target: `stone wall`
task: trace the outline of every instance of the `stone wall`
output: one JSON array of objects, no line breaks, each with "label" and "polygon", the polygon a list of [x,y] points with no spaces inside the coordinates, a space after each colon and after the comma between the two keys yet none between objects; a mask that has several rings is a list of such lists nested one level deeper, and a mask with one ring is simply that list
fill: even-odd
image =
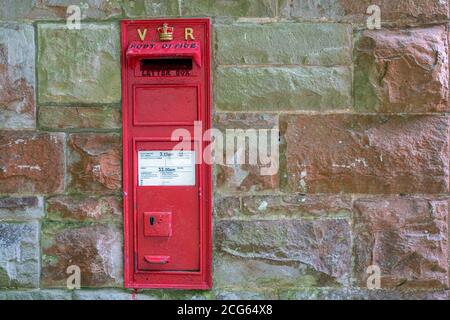
[{"label": "stone wall", "polygon": [[[213,26],[214,88],[214,126],[218,128],[281,128],[281,168],[275,176],[260,176],[258,166],[237,166],[217,165],[214,169],[214,288],[210,291],[145,290],[134,296],[138,299],[210,298],[227,299],[448,299],[448,288],[449,134],[448,0],[134,0],[2,0],[0,12],[0,299],[132,299],[131,291],[123,289],[121,175],[121,99],[119,21],[124,18],[211,16]],[[68,30],[65,24],[66,6],[83,2],[90,6],[83,10],[82,30]],[[66,290],[66,267],[75,264],[82,268],[82,290]],[[381,6],[382,30],[366,30],[366,8],[373,3]],[[377,264],[381,269],[381,290],[368,290],[366,268]]]}]

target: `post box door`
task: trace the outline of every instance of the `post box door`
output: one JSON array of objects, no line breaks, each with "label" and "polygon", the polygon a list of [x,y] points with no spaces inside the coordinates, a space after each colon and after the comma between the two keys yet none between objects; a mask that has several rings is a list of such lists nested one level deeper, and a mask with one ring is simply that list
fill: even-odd
[{"label": "post box door", "polygon": [[189,150],[173,151],[176,142],[154,142],[138,141],[137,146],[136,172],[137,186],[136,198],[137,208],[137,234],[138,270],[200,271],[200,200],[198,172],[193,145]]}]

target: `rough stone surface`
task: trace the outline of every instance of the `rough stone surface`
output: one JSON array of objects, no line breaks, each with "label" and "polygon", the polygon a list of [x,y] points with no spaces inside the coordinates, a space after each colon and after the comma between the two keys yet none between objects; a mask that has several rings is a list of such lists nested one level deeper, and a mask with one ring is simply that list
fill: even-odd
[{"label": "rough stone surface", "polygon": [[57,222],[44,222],[42,233],[42,287],[65,287],[68,275],[66,271],[69,266],[76,265],[80,267],[81,275],[81,287],[121,286],[122,278],[122,229],[112,225],[102,225],[64,224]]},{"label": "rough stone surface", "polygon": [[287,110],[311,110],[318,111],[347,109],[351,107],[351,73],[349,68],[345,67],[326,68],[322,67],[297,67],[293,68],[281,67],[221,67],[217,70],[215,82],[216,108],[223,110],[235,111],[266,110],[276,111]]},{"label": "rough stone surface", "polygon": [[[35,111],[36,107],[35,98],[35,52],[34,31],[32,25],[16,24],[0,24],[0,129],[27,129],[35,127]],[[4,7],[3,3],[0,7]]]},{"label": "rough stone surface", "polygon": [[218,64],[234,65],[273,64],[314,65],[351,65],[351,39],[352,29],[349,25],[322,24],[276,23],[278,24],[247,24],[217,25],[216,30],[217,47],[216,60]]},{"label": "rough stone surface", "polygon": [[381,287],[386,288],[444,288],[448,286],[448,227],[447,223],[448,205],[447,200],[429,200],[409,198],[386,198],[382,199],[358,199],[355,203],[353,239],[354,246],[355,268],[355,275],[358,286],[366,286],[367,276],[366,269],[371,265],[378,265],[381,270]]},{"label": "rough stone surface", "polygon": [[4,131],[0,133],[0,193],[48,193],[62,191],[64,184],[64,134],[58,133],[49,133],[23,132]]},{"label": "rough stone surface", "polygon": [[449,166],[448,151],[448,118],[438,116],[390,116],[362,115],[319,115],[315,116],[299,115],[286,115],[280,120],[282,133],[286,142],[287,189],[316,193],[333,193],[337,192],[360,193],[443,193],[448,191]]},{"label": "rough stone surface", "polygon": [[[214,292],[211,290],[185,290],[167,289],[163,289],[162,291],[162,295],[164,300],[207,300],[214,299]],[[145,290],[141,293],[146,294],[147,294],[147,290]],[[150,293],[152,295],[156,295],[151,293]],[[158,293],[155,294],[158,295]]]},{"label": "rough stone surface", "polygon": [[192,0],[186,1],[182,0],[182,14],[189,16],[202,16],[206,15],[224,17],[222,16],[241,17],[274,17],[276,13],[277,0],[260,0],[256,1],[248,0]]},{"label": "rough stone surface", "polygon": [[83,23],[81,30],[69,30],[65,24],[38,24],[38,40],[39,44],[38,61],[39,99],[40,103],[81,103],[112,103],[119,102],[121,97],[121,83],[119,27],[112,23],[105,24]]},{"label": "rough stone surface", "polygon": [[339,2],[341,0],[281,0],[279,10],[282,17],[293,19],[316,20],[320,19],[333,20],[342,20],[345,15],[345,11],[342,7]]},{"label": "rough stone surface", "polygon": [[72,196],[57,196],[46,199],[46,203],[47,219],[55,221],[116,221],[120,221],[122,217],[122,206],[121,199],[114,196],[104,196],[102,197],[96,196],[74,195]]},{"label": "rough stone surface", "polygon": [[68,5],[77,5],[80,7],[81,19],[105,19],[115,17],[119,17],[121,13],[121,8],[120,4],[121,0],[19,0],[3,0],[2,6],[0,8],[0,19],[7,20],[16,19],[49,20],[64,19],[68,16],[67,9]]},{"label": "rough stone surface", "polygon": [[241,290],[237,291],[225,290],[217,290],[215,297],[216,300],[272,300],[277,299],[277,295],[275,291],[266,290],[264,291],[255,291]]},{"label": "rough stone surface", "polygon": [[291,194],[289,195],[250,195],[241,197],[233,196],[215,195],[214,200],[214,215],[218,218],[242,218],[257,217],[261,218],[266,217],[301,217],[310,218],[333,217],[351,217],[352,205],[351,197],[338,195],[315,195]]},{"label": "rough stone surface", "polygon": [[43,217],[44,213],[44,202],[42,197],[0,197],[0,220],[7,219],[14,220],[18,220],[37,219]]},{"label": "rough stone surface", "polygon": [[402,30],[363,31],[359,36],[355,48],[355,75],[354,79],[355,101],[355,106],[358,111],[369,112],[440,112],[449,110],[447,99],[449,91],[448,44],[448,34],[445,27],[441,26],[426,28]]},{"label": "rough stone surface", "polygon": [[265,259],[254,258],[250,256],[241,256],[233,254],[222,253],[216,255],[214,262],[213,282],[215,287],[225,290],[251,290],[257,288],[274,289],[272,288],[304,287],[339,286],[343,283],[349,282],[346,279],[340,280],[316,270],[312,267],[298,262],[286,262],[272,261]]},{"label": "rough stone surface", "polygon": [[391,290],[374,290],[350,288],[308,288],[304,289],[286,290],[280,291],[279,298],[285,300],[448,300],[448,293],[445,291],[421,291]]},{"label": "rough stone surface", "polygon": [[447,1],[435,0],[423,0],[419,1],[401,0],[298,0],[282,0],[280,3],[280,12],[283,17],[301,19],[324,19],[336,21],[342,20],[360,23],[364,23],[368,16],[365,12],[369,6],[374,4],[380,7],[382,15],[382,22],[401,24],[415,22],[427,22],[447,19],[449,14],[449,6]]},{"label": "rough stone surface", "polygon": [[73,300],[157,300],[161,299],[161,296],[153,294],[143,294],[139,293],[133,295],[131,290],[104,289],[103,289],[101,290],[78,290],[74,291],[73,296]]},{"label": "rough stone surface", "polygon": [[69,148],[69,164],[68,169],[70,176],[69,189],[79,191],[118,191],[121,187],[121,137],[117,134],[102,134],[76,133],[69,136],[68,146]]},{"label": "rough stone surface", "polygon": [[177,0],[131,0],[129,1],[123,1],[122,5],[124,13],[127,17],[134,18],[143,17],[141,18],[150,17],[176,16],[179,15],[179,5]]},{"label": "rough stone surface", "polygon": [[[277,154],[279,147],[278,134],[276,134],[277,141],[272,144],[271,132],[266,130],[278,130],[278,119],[277,115],[249,113],[217,113],[214,118],[214,128],[220,132],[222,136],[223,148],[223,154],[221,158],[218,146],[215,150],[216,161],[215,182],[217,189],[223,192],[242,191],[250,191],[273,190],[278,188],[279,180],[278,172],[279,162]],[[261,145],[262,141],[267,141],[267,145],[265,151]],[[265,172],[263,168],[274,168],[269,172]],[[242,131],[230,131],[230,129],[240,130]],[[227,141],[232,143],[227,146]],[[244,145],[244,140],[248,141]],[[269,159],[269,163],[264,161]],[[265,131],[261,132],[260,129]]]},{"label": "rough stone surface", "polygon": [[60,290],[27,290],[23,291],[11,290],[0,291],[0,300],[72,300],[72,292],[68,291]]},{"label": "rough stone surface", "polygon": [[37,222],[19,223],[12,223],[0,222],[0,288],[9,287],[39,287],[40,266],[39,255],[39,225]]},{"label": "rough stone surface", "polygon": [[36,0],[25,0],[21,1],[13,0],[3,0],[0,9],[0,20],[18,20],[23,18],[27,16],[33,6],[36,2]]},{"label": "rough stone surface", "polygon": [[103,107],[71,107],[49,106],[44,106],[39,108],[39,126],[44,129],[113,129],[121,128],[121,114],[119,108]]},{"label": "rough stone surface", "polygon": [[324,285],[333,286],[346,283],[351,266],[351,247],[349,222],[344,219],[326,219],[324,220],[264,220],[252,221],[224,220],[216,223],[215,234],[218,255],[215,260],[215,282],[217,286],[230,287],[236,286],[247,287],[315,286]]},{"label": "rough stone surface", "polygon": [[213,197],[213,213],[215,217],[220,218],[229,218],[241,215],[240,198],[235,196],[224,196],[217,193]]},{"label": "rough stone surface", "polygon": [[[134,300],[175,299],[299,299],[390,300],[449,299],[448,209],[450,205],[450,144],[449,0],[31,0],[2,0],[0,7],[0,300],[19,299]],[[226,129],[239,129],[248,137],[250,130],[282,128],[273,140],[279,150],[279,170],[268,176],[262,174],[261,154],[253,164],[214,163],[213,167],[214,213],[213,290],[144,290],[137,293],[123,287],[123,227],[122,188],[120,19],[212,16],[213,127],[225,133]],[[366,8],[374,3],[381,7],[382,30],[368,32]],[[382,274],[382,290],[367,289],[367,265],[379,264]],[[69,30],[66,25],[67,5],[81,6],[81,30]],[[80,266],[82,290],[67,291],[68,266]],[[257,142],[223,153],[222,160],[245,160]]]},{"label": "rough stone surface", "polygon": [[350,217],[352,209],[351,199],[349,196],[331,195],[310,195],[295,194],[280,196],[274,195],[246,196],[242,198],[242,212],[244,216],[259,216],[257,217],[272,216],[301,217]]}]

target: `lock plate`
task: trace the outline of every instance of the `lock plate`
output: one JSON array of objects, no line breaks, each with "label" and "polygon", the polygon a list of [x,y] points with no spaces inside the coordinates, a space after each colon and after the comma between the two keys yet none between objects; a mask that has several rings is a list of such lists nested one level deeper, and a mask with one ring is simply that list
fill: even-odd
[{"label": "lock plate", "polygon": [[168,237],[172,236],[172,212],[144,212],[144,236],[151,237]]}]

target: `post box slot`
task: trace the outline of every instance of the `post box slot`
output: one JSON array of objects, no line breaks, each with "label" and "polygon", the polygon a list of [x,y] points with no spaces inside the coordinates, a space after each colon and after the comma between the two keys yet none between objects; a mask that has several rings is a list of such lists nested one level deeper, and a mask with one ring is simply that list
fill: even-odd
[{"label": "post box slot", "polygon": [[192,70],[193,63],[191,58],[161,58],[159,59],[141,59],[140,65],[142,70],[181,70]]}]

